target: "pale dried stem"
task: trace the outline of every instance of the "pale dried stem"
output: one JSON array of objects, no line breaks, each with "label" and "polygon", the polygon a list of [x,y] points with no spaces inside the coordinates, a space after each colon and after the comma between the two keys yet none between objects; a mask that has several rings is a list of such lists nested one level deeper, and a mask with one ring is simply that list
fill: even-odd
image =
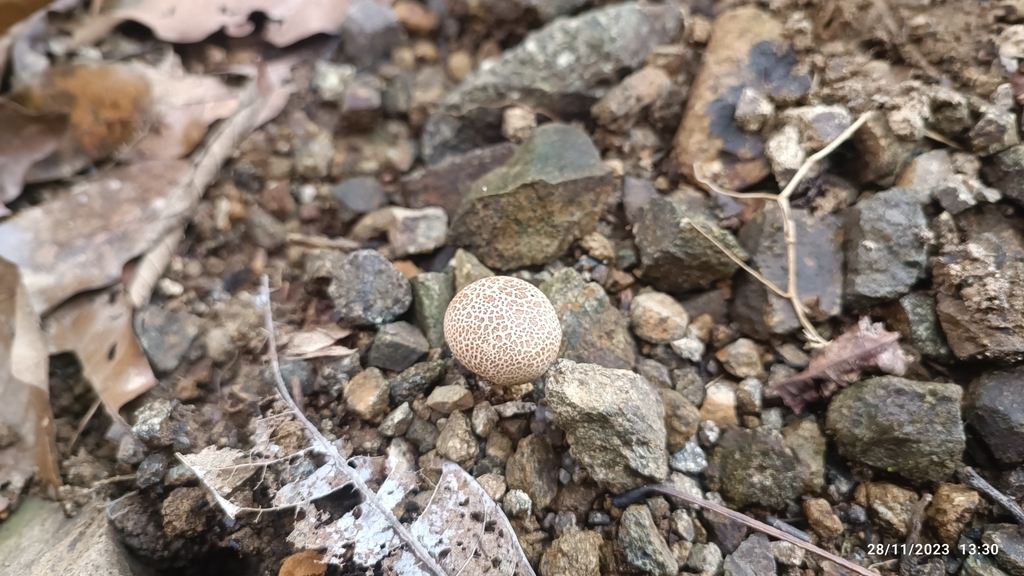
[{"label": "pale dried stem", "polygon": [[300,244],[316,248],[332,249],[349,252],[361,249],[363,247],[362,243],[344,237],[334,238],[330,238],[322,236],[314,236],[297,233],[289,233],[286,238],[287,242],[291,243]]},{"label": "pale dried stem", "polygon": [[797,283],[798,272],[797,263],[797,237],[795,224],[792,218],[790,198],[815,164],[826,157],[847,140],[868,120],[873,112],[866,112],[830,143],[806,159],[779,195],[763,192],[742,193],[727,190],[710,181],[695,167],[695,179],[713,192],[734,198],[745,199],[762,199],[777,202],[783,215],[783,226],[785,242],[787,247],[787,289],[783,290],[756,271],[730,250],[715,240],[692,221],[686,220],[699,232],[732,260],[765,286],[781,297],[789,300],[808,341],[813,347],[821,347],[829,343],[817,331],[807,316],[805,307],[800,299]]},{"label": "pale dried stem", "polygon": [[[268,334],[268,353],[276,386],[279,394],[308,433],[313,443],[318,446],[319,450],[331,459],[338,470],[349,471],[346,457],[342,455],[334,444],[326,439],[314,425],[302,413],[290,395],[281,373],[276,347],[276,338],[272,315],[268,276],[262,275],[260,293],[261,304],[264,310],[265,327]],[[405,543],[427,571],[435,576],[447,576],[446,572],[423,546],[381,501],[375,492],[356,474],[348,474],[348,480],[363,497],[366,504],[374,508],[387,519],[388,523],[398,536]]]},{"label": "pale dried stem", "polygon": [[918,556],[912,553],[914,548],[920,539],[921,532],[926,508],[933,498],[931,494],[925,493],[915,505],[908,530],[908,535],[905,541],[906,546],[904,554],[900,557],[900,576],[911,576],[917,565],[917,561]]},{"label": "pale dried stem", "polygon": [[990,498],[1009,512],[1015,519],[1020,526],[1020,530],[1024,530],[1024,511],[1014,499],[1002,493],[990,484],[974,471],[971,467],[965,466],[961,472],[963,479],[968,486],[985,494]]}]

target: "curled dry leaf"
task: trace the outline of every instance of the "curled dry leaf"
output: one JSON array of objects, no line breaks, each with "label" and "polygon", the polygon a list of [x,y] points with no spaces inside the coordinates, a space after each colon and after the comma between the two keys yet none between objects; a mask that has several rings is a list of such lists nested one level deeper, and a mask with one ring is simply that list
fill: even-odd
[{"label": "curled dry leaf", "polygon": [[0,129],[5,134],[0,140],[0,216],[8,215],[10,211],[3,205],[13,200],[20,195],[26,175],[35,163],[47,157],[56,150],[62,139],[68,126],[66,114],[57,113],[33,115],[15,103],[0,100]]},{"label": "curled dry leaf", "polygon": [[0,258],[0,400],[0,487],[11,489],[18,493],[35,473],[48,485],[56,489],[61,485],[55,454],[55,430],[49,400],[49,357],[38,319],[16,265]]},{"label": "curled dry leaf", "polygon": [[899,334],[885,330],[884,323],[872,323],[869,317],[862,317],[859,322],[834,340],[812,359],[805,370],[788,379],[771,385],[765,393],[770,397],[781,397],[787,406],[799,413],[807,403],[831,397],[840,387],[859,380],[861,371],[874,368],[888,374],[903,375],[912,361],[899,345]]},{"label": "curled dry leaf", "polygon": [[357,351],[343,346],[334,345],[337,341],[351,334],[353,330],[335,325],[325,325],[316,327],[288,335],[280,339],[283,345],[282,356],[293,359],[308,359],[322,357],[336,357],[347,356],[358,352]]},{"label": "curled dry leaf", "polygon": [[[221,0],[217,2],[202,0],[119,0],[104,3],[105,13],[75,34],[76,45],[89,44],[101,38],[115,26],[122,22],[131,20],[149,27],[158,39],[174,43],[189,43],[198,42],[221,30],[231,37],[244,37],[254,32],[256,27],[250,15],[257,12],[265,14],[268,20],[263,28],[262,37],[275,46],[284,47],[319,33],[334,34],[338,32],[352,5],[352,0]],[[382,4],[390,6],[391,0],[377,0]]]},{"label": "curled dry leaf", "polygon": [[79,295],[62,304],[47,317],[45,327],[50,354],[73,352],[81,363],[84,377],[88,380],[109,414],[115,417],[122,406],[156,384],[156,380],[146,356],[138,342],[132,324],[133,308],[119,286],[108,290]]}]

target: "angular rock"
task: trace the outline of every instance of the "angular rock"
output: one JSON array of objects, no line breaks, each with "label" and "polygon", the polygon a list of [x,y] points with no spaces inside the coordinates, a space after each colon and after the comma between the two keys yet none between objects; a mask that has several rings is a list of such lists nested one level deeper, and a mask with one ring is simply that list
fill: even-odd
[{"label": "angular rock", "polygon": [[[551,262],[563,254],[572,243],[595,229],[603,207],[613,190],[612,170],[602,162],[598,151],[584,131],[564,124],[552,123],[538,128],[507,163],[484,176],[470,187],[451,222],[451,242],[472,251],[485,265],[502,270]],[[524,219],[523,214],[533,214],[532,218]]]},{"label": "angular rock", "polygon": [[696,441],[691,439],[684,444],[683,448],[673,454],[670,460],[669,464],[672,469],[687,474],[695,475],[704,473],[708,465],[706,454]]},{"label": "angular rock", "polygon": [[453,274],[446,272],[425,272],[417,275],[409,280],[413,298],[413,308],[416,324],[425,336],[430,348],[442,348],[445,344],[443,321],[445,312],[455,293]]},{"label": "angular rock", "polygon": [[968,134],[973,151],[981,156],[987,156],[1001,152],[1020,143],[1020,139],[1017,127],[1018,121],[1016,114],[1011,110],[1001,110],[994,107],[989,107],[983,111],[978,121]]},{"label": "angular rock", "polygon": [[521,518],[529,515],[532,509],[532,503],[528,495],[524,492],[520,490],[510,490],[505,496],[503,503],[503,508],[506,514],[512,518]]},{"label": "angular rock", "polygon": [[875,183],[884,187],[892,186],[897,174],[901,174],[910,160],[915,146],[915,142],[900,139],[894,134],[886,118],[880,115],[876,115],[869,118],[861,128],[852,136],[851,141],[856,148],[857,152],[850,167],[850,172],[860,184]]},{"label": "angular rock", "polygon": [[735,107],[734,119],[737,125],[747,132],[759,132],[767,120],[775,115],[775,107],[771,100],[761,90],[748,86],[743,88]]},{"label": "angular rock", "polygon": [[600,125],[614,131],[624,131],[632,127],[646,108],[667,94],[671,87],[672,81],[662,69],[651,66],[647,66],[625,78],[600,99],[591,109],[591,114]]},{"label": "angular rock", "polygon": [[510,106],[503,111],[502,128],[502,134],[510,141],[516,144],[521,144],[532,135],[537,126],[537,115],[535,111],[531,109],[519,106]]},{"label": "angular rock", "polygon": [[705,393],[700,410],[701,421],[710,421],[723,428],[729,426],[738,424],[739,420],[737,412],[737,406],[738,402],[736,384],[726,381],[718,381],[706,387],[701,386]]},{"label": "angular rock", "polygon": [[636,371],[647,380],[650,384],[656,388],[672,388],[672,383],[669,368],[656,360],[641,357],[637,362]]},{"label": "angular rock", "polygon": [[456,250],[453,260],[455,287],[455,293],[457,293],[470,284],[480,279],[495,276],[494,272],[482,264],[472,253],[460,248]]},{"label": "angular rock", "polygon": [[950,348],[958,358],[967,360],[991,358],[1013,362],[1024,356],[1024,277],[1024,236],[1020,219],[1005,216],[999,206],[987,205],[962,213],[957,220],[965,238],[964,242],[945,245],[937,258],[932,259],[933,282],[939,289],[937,293],[937,312]]},{"label": "angular rock", "polygon": [[403,257],[416,254],[427,254],[444,245],[447,239],[448,225],[448,219],[444,210],[438,207],[431,207],[416,209],[411,209],[396,207],[392,209],[393,218],[388,228],[388,240],[395,252],[395,257]]},{"label": "angular rock", "polygon": [[170,446],[176,451],[184,451],[189,449],[192,443],[188,435],[188,412],[192,408],[183,406],[176,400],[157,399],[143,405],[135,414],[135,422],[131,429],[132,435],[152,450],[161,449]]},{"label": "angular rock", "polygon": [[777,574],[774,555],[767,537],[762,534],[754,534],[744,540],[734,552],[725,558],[723,568],[725,576],[768,576]]},{"label": "angular rock", "polygon": [[317,60],[314,65],[312,87],[319,96],[326,101],[340,103],[347,85],[353,80],[357,71],[355,67],[349,64],[331,62],[324,60]]},{"label": "angular rock", "polygon": [[667,448],[670,453],[674,453],[682,449],[697,431],[701,418],[700,411],[679,392],[669,389],[659,389],[658,391],[662,399],[665,410],[665,425],[667,432]]},{"label": "angular rock", "polygon": [[429,351],[429,344],[421,332],[414,325],[401,321],[383,325],[378,330],[367,358],[368,365],[382,368],[393,371],[402,371],[411,366]]},{"label": "angular rock", "polygon": [[855,501],[859,504],[868,508],[883,528],[892,532],[899,537],[906,537],[913,512],[918,499],[916,492],[885,482],[867,482],[859,485],[855,493]]},{"label": "angular rock", "polygon": [[[359,250],[342,257],[332,258],[329,273],[331,279],[328,292],[342,321],[361,326],[380,324],[392,321],[408,309],[412,300],[411,289],[405,276],[389,261],[376,250]],[[307,261],[307,270],[311,264]]]},{"label": "angular rock", "polygon": [[931,200],[937,190],[944,186],[954,175],[949,152],[944,149],[940,149],[927,152],[915,157],[903,172],[894,187],[902,189],[912,189],[921,195],[922,201],[926,203]]},{"label": "angular rock", "polygon": [[320,179],[325,177],[330,173],[331,165],[335,154],[334,139],[328,131],[311,124],[312,129],[298,143],[294,152],[294,162],[292,171],[296,177],[307,179]]},{"label": "angular rock", "polygon": [[464,468],[469,468],[475,461],[479,452],[479,444],[471,429],[469,418],[459,410],[450,414],[447,422],[436,441],[437,453],[442,457],[454,461]]},{"label": "angular rock", "polygon": [[761,349],[754,341],[747,338],[740,338],[717,352],[716,357],[730,374],[740,378],[763,378],[767,375],[764,370]]},{"label": "angular rock", "polygon": [[642,485],[651,479],[661,481],[668,476],[667,452],[665,446],[664,407],[657,393],[637,374],[622,370],[614,370],[591,364],[580,364],[567,360],[557,360],[548,373],[546,395],[557,426],[565,431],[571,453],[600,485],[614,492],[622,492]]},{"label": "angular rock", "polygon": [[995,563],[1010,576],[1024,576],[1024,538],[1020,535],[1019,526],[1008,524],[993,524],[987,526],[982,537],[982,544],[988,544],[990,550],[998,550],[995,554]]},{"label": "angular rock", "polygon": [[895,299],[908,292],[913,285],[926,276],[928,228],[928,222],[919,198],[915,192],[905,189],[891,189],[862,200],[847,211],[845,232],[846,276],[844,289],[847,301],[854,306],[863,306],[882,301]]},{"label": "angular rock", "polygon": [[435,387],[426,400],[426,406],[443,414],[449,414],[454,411],[459,410],[468,410],[474,406],[472,393],[463,386],[458,384],[442,386]]},{"label": "angular rock", "polygon": [[341,28],[340,33],[343,43],[343,50],[347,60],[362,68],[368,67],[389,54],[394,46],[400,41],[404,34],[400,22],[391,8],[374,0],[359,0],[350,7]]},{"label": "angular rock", "polygon": [[156,305],[149,305],[134,317],[134,330],[141,346],[152,366],[157,372],[168,373],[175,370],[201,330],[201,320],[197,316],[184,312],[173,312]]},{"label": "angular rock", "polygon": [[385,205],[387,201],[383,188],[376,178],[363,176],[348,179],[330,188],[330,194],[338,202],[338,218],[345,223],[351,222],[360,216],[378,209]]},{"label": "angular rock", "polygon": [[981,496],[974,490],[962,485],[944,483],[939,485],[934,497],[926,512],[926,519],[930,522],[940,541],[952,547],[956,545],[964,528],[970,524],[976,512],[982,504]]},{"label": "angular rock", "polygon": [[736,107],[744,88],[750,87],[769,93],[774,99],[788,101],[810,90],[810,77],[795,74],[797,59],[791,48],[782,40],[784,26],[764,11],[749,6],[725,11],[716,19],[711,37],[705,50],[701,71],[694,82],[683,119],[676,136],[674,156],[681,172],[693,180],[696,173],[728,189],[739,190],[755,184],[769,174],[768,164],[764,156],[764,142],[759,136],[745,133],[734,122]]},{"label": "angular rock", "polygon": [[784,566],[798,568],[803,564],[805,554],[805,550],[789,542],[783,541],[774,541],[769,543],[776,561]]},{"label": "angular rock", "polygon": [[[440,432],[436,426],[428,420],[425,420],[414,414],[405,436],[410,441],[418,446],[421,455],[435,449],[440,435]],[[468,443],[461,443],[451,448],[464,448],[468,452]]]},{"label": "angular rock", "polygon": [[373,423],[379,423],[389,409],[389,385],[377,367],[370,367],[355,376],[344,389],[344,398],[349,410],[355,412],[360,418]]},{"label": "angular rock", "polygon": [[407,433],[413,420],[414,415],[408,401],[401,404],[384,417],[378,429],[383,436],[390,437],[404,436]]},{"label": "angular rock", "polygon": [[672,297],[663,293],[651,291],[642,293],[633,298],[630,308],[630,324],[637,336],[646,341],[654,343],[668,343],[684,337],[689,320],[686,310]]},{"label": "angular rock", "polygon": [[636,359],[634,340],[629,331],[627,321],[616,307],[612,305],[602,287],[595,282],[586,282],[578,272],[571,268],[563,268],[540,286],[540,290],[551,300],[562,326],[562,341],[559,357],[575,361],[597,364],[609,368],[632,369]]},{"label": "angular rock", "polygon": [[403,371],[392,379],[390,392],[392,404],[411,403],[442,377],[445,369],[445,362],[441,360],[417,363]]},{"label": "angular rock", "polygon": [[[764,153],[769,162],[773,174],[780,188],[786,186],[806,159],[806,152],[800,144],[800,134],[798,129],[791,125],[785,125],[774,133],[765,144]],[[820,166],[816,166],[817,170],[811,169],[815,172],[820,171]],[[809,174],[813,178],[818,174]]]},{"label": "angular rock", "polygon": [[912,381],[893,376],[883,376],[862,381],[840,391],[832,400],[827,411],[826,428],[834,438],[840,453],[847,458],[897,474],[914,481],[941,481],[949,477],[960,463],[965,446],[965,437],[959,407],[964,389],[954,384]]},{"label": "angular rock", "polygon": [[570,531],[563,534],[554,541],[542,557],[539,567],[540,576],[600,576],[600,556],[599,551],[604,540],[598,532],[587,530],[582,531]]},{"label": "angular rock", "polygon": [[655,197],[650,202],[637,223],[636,243],[640,253],[643,279],[660,291],[672,293],[680,293],[709,287],[732,276],[739,267],[713,243],[704,236],[701,231],[714,238],[744,261],[749,257],[730,233],[709,220],[704,214],[693,212],[681,202],[666,197]]},{"label": "angular rock", "polygon": [[557,495],[559,460],[546,439],[535,435],[530,435],[520,441],[516,451],[506,464],[506,480],[510,489],[522,490],[529,495],[536,510],[547,508]]},{"label": "angular rock", "polygon": [[678,562],[659,531],[649,509],[642,505],[632,505],[624,511],[620,520],[618,543],[622,550],[628,563],[636,569],[646,573],[661,576],[675,576],[679,570]]},{"label": "angular rock", "polygon": [[816,494],[822,492],[825,487],[825,460],[828,444],[828,440],[819,427],[815,417],[811,416],[782,428],[783,442],[793,452],[796,457],[798,465],[795,475],[804,480],[803,493],[808,494]]},{"label": "angular rock", "polygon": [[986,372],[972,382],[968,389],[965,409],[967,421],[975,429],[998,460],[1005,464],[1016,464],[1024,461],[1024,389],[1024,367],[1013,367],[1006,369]]},{"label": "angular rock", "polygon": [[[841,218],[835,214],[812,215],[805,210],[795,209],[790,212],[796,230],[797,289],[812,321],[822,322],[842,312],[844,254],[842,248],[843,235]],[[734,283],[734,296],[731,306],[731,316],[743,332],[760,339],[767,339],[770,335],[790,333],[799,329],[800,325],[790,301],[780,297],[750,275],[742,272]],[[782,288],[788,287],[788,251],[785,240],[781,211],[775,203],[769,203],[743,226],[738,237],[740,243],[750,256],[749,262],[761,275]]]},{"label": "angular rock", "polygon": [[513,144],[505,142],[450,157],[435,165],[415,170],[402,179],[402,189],[409,208],[421,208],[429,206],[438,206],[444,209],[450,219],[454,216],[465,193],[471,184],[489,172],[506,163],[513,155],[516,149]]},{"label": "angular rock", "polygon": [[475,405],[471,417],[471,422],[475,433],[482,438],[487,438],[491,433],[498,422],[499,418],[497,413],[489,402],[484,401]]},{"label": "angular rock", "polygon": [[775,510],[783,509],[801,493],[805,480],[794,473],[798,466],[798,459],[791,449],[784,445],[781,433],[760,428],[752,430],[732,427],[726,430],[711,456],[707,472],[709,488],[719,491],[731,505],[738,507],[756,505]]},{"label": "angular rock", "polygon": [[952,353],[948,346],[940,325],[936,309],[936,301],[934,297],[924,292],[913,292],[902,297],[884,310],[887,325],[900,332],[906,342],[910,344],[926,358],[942,361],[949,361],[952,357]]},{"label": "angular rock", "polygon": [[702,544],[698,543],[693,545],[685,566],[689,570],[705,576],[713,576],[719,574],[722,566],[723,559],[722,552],[716,544],[712,543]]},{"label": "angular rock", "polygon": [[1005,572],[996,567],[995,561],[991,557],[976,553],[967,557],[964,561],[963,566],[960,572],[961,576],[1007,576]]},{"label": "angular rock", "polygon": [[780,121],[795,127],[799,131],[801,147],[810,154],[821,149],[834,140],[853,123],[854,117],[846,107],[817,105],[789,108],[780,115]]},{"label": "angular rock", "polygon": [[1019,204],[1024,204],[1024,145],[1016,145],[997,154],[992,158],[992,162],[982,169],[982,173],[988,183],[999,190],[1006,196]]},{"label": "angular rock", "polygon": [[831,506],[828,501],[822,498],[812,498],[804,501],[803,506],[804,513],[812,530],[827,542],[833,540],[844,533],[845,529],[840,519],[833,511]]}]

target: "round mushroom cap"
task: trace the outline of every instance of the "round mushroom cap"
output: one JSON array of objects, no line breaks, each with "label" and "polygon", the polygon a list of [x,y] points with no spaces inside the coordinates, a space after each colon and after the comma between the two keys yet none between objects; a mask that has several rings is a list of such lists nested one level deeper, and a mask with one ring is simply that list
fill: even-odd
[{"label": "round mushroom cap", "polygon": [[507,276],[495,276],[477,280],[458,292],[447,308],[444,319],[445,337],[454,357],[471,371],[497,385],[515,385],[533,381],[544,374],[557,357],[560,348],[562,333],[559,319],[549,299],[537,288],[525,281]]}]

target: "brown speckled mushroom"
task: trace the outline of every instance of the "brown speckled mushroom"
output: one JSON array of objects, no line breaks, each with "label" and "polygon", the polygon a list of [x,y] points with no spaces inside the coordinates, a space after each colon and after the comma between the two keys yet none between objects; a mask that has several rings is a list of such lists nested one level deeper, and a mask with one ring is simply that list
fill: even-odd
[{"label": "brown speckled mushroom", "polygon": [[456,295],[448,307],[444,319],[444,333],[453,356],[474,373],[492,383],[501,386],[508,386],[530,382],[541,376],[556,359],[559,351],[562,333],[558,317],[548,298],[537,288],[525,281],[507,276],[495,276],[478,280],[467,286]]}]

